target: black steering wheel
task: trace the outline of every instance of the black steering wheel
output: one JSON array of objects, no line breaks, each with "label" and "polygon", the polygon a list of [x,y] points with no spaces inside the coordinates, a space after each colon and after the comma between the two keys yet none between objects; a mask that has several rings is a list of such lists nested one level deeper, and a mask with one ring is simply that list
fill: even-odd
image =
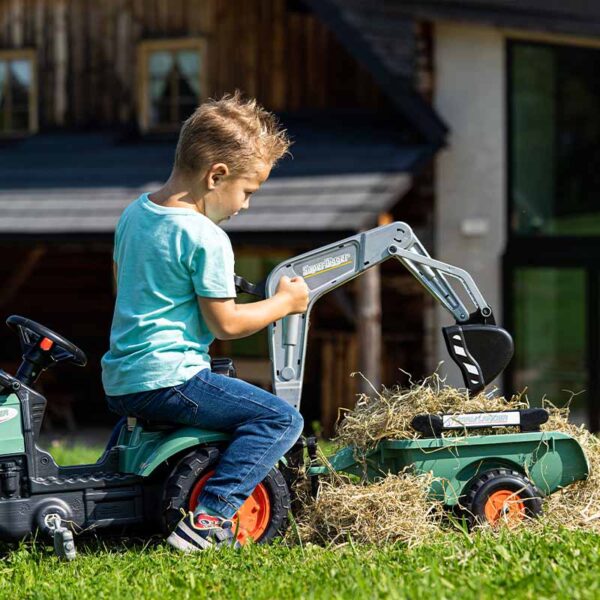
[{"label": "black steering wheel", "polygon": [[85,366],[87,363],[87,358],[84,352],[74,344],[65,338],[42,325],[36,322],[21,316],[13,315],[7,318],[6,322],[9,327],[18,333],[22,349],[26,353],[33,349],[38,348],[46,353],[55,362],[68,361],[78,366]]}]

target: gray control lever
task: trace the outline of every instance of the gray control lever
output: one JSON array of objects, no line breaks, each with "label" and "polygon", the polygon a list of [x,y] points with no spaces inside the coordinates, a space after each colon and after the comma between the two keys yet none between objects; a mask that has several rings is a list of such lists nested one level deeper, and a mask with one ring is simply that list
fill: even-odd
[{"label": "gray control lever", "polygon": [[300,323],[302,319],[301,315],[295,314],[287,316],[283,320],[283,344],[285,356],[284,357],[284,366],[280,373],[281,377],[284,381],[291,381],[296,375],[295,354],[295,347],[299,344]]},{"label": "gray control lever", "polygon": [[254,284],[242,277],[234,274],[234,281],[237,293],[245,293],[253,295],[263,299],[265,298],[265,289],[266,279],[256,284]]}]

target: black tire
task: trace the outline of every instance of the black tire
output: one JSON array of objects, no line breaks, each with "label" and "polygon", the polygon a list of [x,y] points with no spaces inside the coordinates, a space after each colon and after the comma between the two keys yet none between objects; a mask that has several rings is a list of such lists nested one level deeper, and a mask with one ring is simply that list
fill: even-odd
[{"label": "black tire", "polygon": [[[182,459],[175,468],[165,484],[163,499],[163,510],[165,530],[170,533],[181,518],[181,509],[188,510],[190,495],[195,483],[208,471],[215,467],[220,455],[219,449],[215,447],[201,447]],[[270,504],[270,516],[267,528],[255,543],[268,543],[277,537],[283,536],[288,529],[288,513],[290,509],[290,494],[286,482],[278,468],[273,468],[261,483],[266,489]]]},{"label": "black tire", "polygon": [[[521,503],[524,508],[524,514],[522,518],[531,517],[536,517],[542,513],[542,495],[535,485],[523,474],[513,470],[505,469],[493,469],[482,474],[473,480],[466,493],[461,500],[461,506],[469,527],[486,524],[495,526],[503,522],[499,519],[493,522],[486,515],[486,506],[492,495],[505,490],[515,494],[513,501]],[[507,510],[511,510],[511,506],[507,505]],[[521,520],[518,516],[512,517]]]}]

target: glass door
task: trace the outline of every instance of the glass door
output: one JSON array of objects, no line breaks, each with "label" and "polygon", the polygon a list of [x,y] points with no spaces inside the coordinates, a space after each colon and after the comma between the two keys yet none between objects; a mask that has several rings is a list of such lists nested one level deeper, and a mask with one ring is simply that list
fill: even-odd
[{"label": "glass door", "polygon": [[526,388],[529,401],[534,406],[540,406],[544,397],[561,407],[571,398],[570,408],[572,421],[578,424],[585,424],[594,429],[598,429],[598,378],[594,365],[598,364],[599,356],[598,313],[600,306],[598,295],[599,273],[594,269],[563,267],[515,267],[512,272],[512,331],[515,343],[515,355],[509,377],[511,391],[517,392]]}]

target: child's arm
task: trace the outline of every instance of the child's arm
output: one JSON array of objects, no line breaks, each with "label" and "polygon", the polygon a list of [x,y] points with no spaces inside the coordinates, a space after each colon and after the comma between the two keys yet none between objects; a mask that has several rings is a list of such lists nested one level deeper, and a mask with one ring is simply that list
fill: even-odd
[{"label": "child's arm", "polygon": [[306,312],[308,304],[308,287],[302,277],[282,277],[278,285],[276,292],[271,298],[248,304],[236,304],[234,299],[218,299],[198,296],[199,305],[203,316],[211,332],[217,339],[224,340],[243,338],[263,329],[268,325],[290,314]]}]

